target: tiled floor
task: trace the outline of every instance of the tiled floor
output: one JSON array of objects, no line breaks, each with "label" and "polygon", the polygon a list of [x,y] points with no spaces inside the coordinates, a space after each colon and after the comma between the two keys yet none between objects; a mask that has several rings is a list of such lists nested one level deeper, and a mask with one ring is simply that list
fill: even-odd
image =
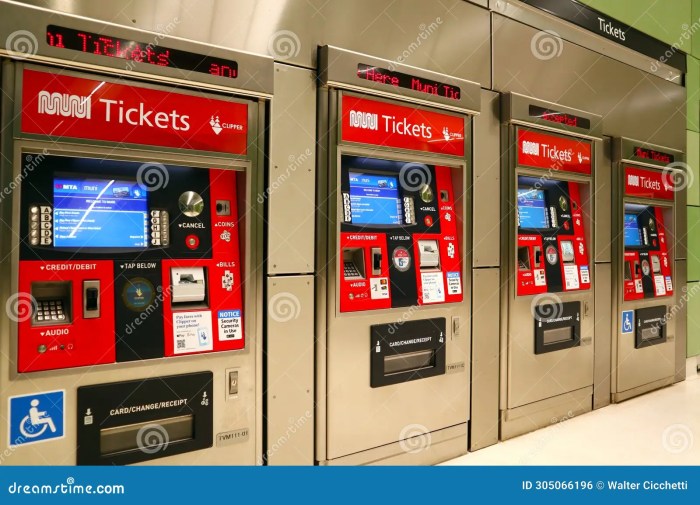
[{"label": "tiled floor", "polygon": [[469,454],[445,463],[453,465],[700,465],[700,379],[697,375],[681,383],[617,405],[613,405]]}]

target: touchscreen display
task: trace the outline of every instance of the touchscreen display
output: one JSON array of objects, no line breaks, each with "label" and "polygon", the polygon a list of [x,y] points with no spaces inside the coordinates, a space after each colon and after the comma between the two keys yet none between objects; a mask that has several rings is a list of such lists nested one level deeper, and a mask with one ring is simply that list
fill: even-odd
[{"label": "touchscreen display", "polygon": [[362,173],[349,171],[349,175],[351,215],[352,223],[358,225],[382,226],[403,225],[403,219],[402,203],[398,185],[397,176]]},{"label": "touchscreen display", "polygon": [[54,222],[54,243],[56,248],[137,248],[142,249],[148,247],[148,211],[147,192],[134,181],[111,179],[64,177],[56,177],[53,182]]},{"label": "touchscreen display", "polygon": [[641,246],[641,237],[639,228],[637,222],[637,214],[629,213],[624,214],[624,244],[626,247],[633,246]]},{"label": "touchscreen display", "polygon": [[544,190],[525,188],[518,188],[518,209],[519,227],[527,229],[544,229],[549,228],[549,223],[547,213]]}]

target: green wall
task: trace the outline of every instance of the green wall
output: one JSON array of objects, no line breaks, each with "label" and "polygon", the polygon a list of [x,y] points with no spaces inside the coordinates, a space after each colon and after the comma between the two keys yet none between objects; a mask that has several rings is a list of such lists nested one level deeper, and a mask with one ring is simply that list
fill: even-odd
[{"label": "green wall", "polygon": [[[688,71],[685,79],[687,91],[687,162],[693,174],[693,183],[688,189],[688,225],[687,229],[688,245],[688,291],[694,294],[700,280],[700,0],[579,0],[582,2],[616,19],[671,45],[676,44],[678,48],[688,54]],[[690,296],[688,303],[688,333],[687,356],[700,356],[700,296]]]}]

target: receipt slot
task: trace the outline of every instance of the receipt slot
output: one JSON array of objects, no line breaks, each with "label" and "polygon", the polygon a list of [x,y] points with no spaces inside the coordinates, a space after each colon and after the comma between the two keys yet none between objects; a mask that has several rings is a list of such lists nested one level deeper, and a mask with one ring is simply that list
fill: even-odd
[{"label": "receipt slot", "polygon": [[[263,134],[266,105],[272,93],[272,59],[165,37],[159,46],[177,54],[207,54],[208,61],[225,60],[237,66],[236,78],[135,61],[127,77],[120,56],[83,53],[74,47],[82,34],[95,33],[125,41],[122,46],[136,47],[153,37],[137,30],[112,26],[107,34],[102,23],[17,4],[3,4],[0,37],[4,41],[23,19],[34,34],[48,34],[37,41],[36,58],[2,60],[2,111],[2,126],[3,178],[15,181],[12,194],[2,200],[3,236],[12,237],[2,275],[12,287],[3,293],[8,312],[2,326],[10,332],[2,337],[2,368],[8,372],[0,381],[3,406],[12,397],[61,390],[65,433],[39,445],[32,437],[7,437],[16,427],[0,430],[1,447],[11,447],[15,464],[131,464],[162,457],[165,464],[256,464],[259,451],[258,349],[260,338],[258,294],[262,248],[253,216],[261,214],[255,199],[262,184],[258,140]],[[154,451],[143,435],[148,430],[170,442]],[[231,369],[238,373],[237,394],[227,396]],[[246,433],[223,438],[231,442],[217,443],[219,434]],[[56,66],[40,65],[48,57]]]},{"label": "receipt slot", "polygon": [[[317,259],[325,283],[319,283],[317,389],[318,414],[316,459],[320,464],[411,463],[433,463],[467,452],[470,334],[467,320],[471,297],[469,268],[470,232],[467,215],[470,200],[471,146],[471,115],[479,111],[479,85],[327,46],[320,50],[322,86],[320,93],[321,140],[327,141],[319,170],[320,208],[317,231],[322,244]],[[416,425],[434,441],[425,451],[405,451],[405,441],[418,435]],[[433,94],[410,88],[411,76],[417,81],[434,83],[441,90]]]},{"label": "receipt slot", "polygon": [[618,402],[673,383],[676,370],[676,316],[685,304],[678,304],[678,279],[675,265],[679,242],[674,225],[676,221],[676,205],[684,187],[677,182],[687,180],[683,170],[685,157],[682,152],[625,138],[613,139],[613,223],[614,279],[613,296],[614,304],[611,384],[612,402]]},{"label": "receipt slot", "polygon": [[549,425],[552,420],[592,410],[594,325],[593,298],[595,280],[592,274],[593,186],[595,174],[595,155],[601,137],[600,116],[515,94],[502,96],[504,155],[502,242],[502,279],[507,280],[507,290],[502,294],[500,436],[505,439]]}]

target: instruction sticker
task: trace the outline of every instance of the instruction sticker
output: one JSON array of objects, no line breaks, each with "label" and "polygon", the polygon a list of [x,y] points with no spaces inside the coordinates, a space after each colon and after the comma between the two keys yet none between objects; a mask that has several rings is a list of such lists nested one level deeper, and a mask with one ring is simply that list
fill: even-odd
[{"label": "instruction sticker", "polygon": [[655,288],[655,292],[656,296],[662,296],[666,295],[666,289],[665,280],[663,276],[661,275],[655,275],[654,278]]},{"label": "instruction sticker", "polygon": [[458,295],[462,293],[461,281],[461,277],[460,272],[446,272],[447,282],[447,291],[449,295]]},{"label": "instruction sticker", "polygon": [[371,299],[389,299],[388,278],[384,277],[377,278],[370,278],[370,291]]},{"label": "instruction sticker", "polygon": [[209,351],[213,349],[211,311],[197,311],[195,312],[177,312],[173,314],[174,354],[179,354],[195,352]]},{"label": "instruction sticker", "polygon": [[666,276],[665,280],[666,284],[666,290],[669,291],[673,291],[672,283],[672,279],[671,276]]},{"label": "instruction sticker", "polygon": [[445,292],[442,272],[429,272],[427,273],[421,273],[422,293],[423,304],[445,302]]},{"label": "instruction sticker", "polygon": [[222,310],[218,312],[218,340],[223,341],[238,340],[242,338],[241,311],[239,310]]},{"label": "instruction sticker", "polygon": [[636,279],[635,282],[635,292],[638,293],[642,293],[643,291],[643,287],[642,280],[640,279]]},{"label": "instruction sticker", "polygon": [[577,265],[565,265],[564,267],[565,285],[565,289],[568,290],[579,289],[579,282],[578,269]]},{"label": "instruction sticker", "polygon": [[534,271],[534,280],[535,286],[545,286],[546,284],[546,279],[545,270],[543,269],[538,269]]},{"label": "instruction sticker", "polygon": [[582,283],[587,284],[591,283],[590,282],[589,268],[588,265],[582,265],[580,270],[581,282]]}]

